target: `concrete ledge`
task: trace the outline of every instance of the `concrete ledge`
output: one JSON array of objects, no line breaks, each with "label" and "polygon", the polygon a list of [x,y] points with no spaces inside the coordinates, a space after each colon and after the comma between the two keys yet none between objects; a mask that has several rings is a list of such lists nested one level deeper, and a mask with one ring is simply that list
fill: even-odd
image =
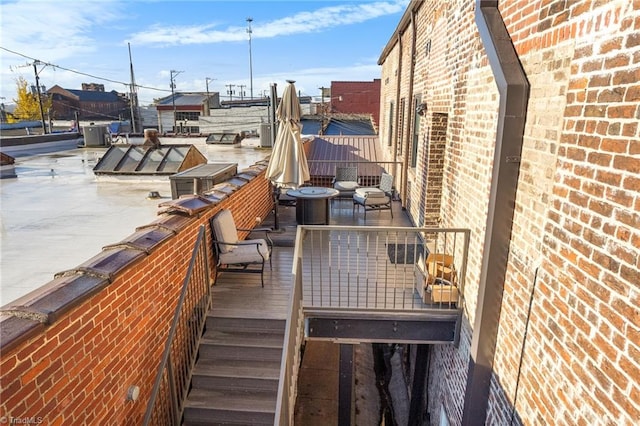
[{"label": "concrete ledge", "polygon": [[173,233],[173,234],[177,234],[180,230],[186,227],[191,221],[188,217],[181,216],[179,215],[163,214],[160,218],[154,221],[149,224],[140,226],[135,229],[138,231],[151,228],[164,229]]},{"label": "concrete ledge", "polygon": [[69,276],[75,274],[85,274],[102,278],[107,279],[111,282],[116,275],[124,269],[131,263],[146,255],[145,253],[138,250],[125,247],[105,250],[77,267],[66,271],[61,272],[55,275],[56,278],[60,277]]},{"label": "concrete ledge", "polygon": [[243,170],[236,175],[236,176],[240,177],[244,179],[250,180],[255,177],[262,173],[263,170],[256,168],[249,168]]},{"label": "concrete ledge", "polygon": [[213,190],[210,191],[203,195],[205,198],[213,202],[213,203],[217,203],[227,198],[228,198],[228,194],[219,191]]},{"label": "concrete ledge", "polygon": [[77,132],[65,132],[63,133],[57,133],[38,135],[27,135],[16,137],[0,137],[0,147],[4,148],[9,147],[26,146],[51,142],[75,140],[83,137]]},{"label": "concrete ledge", "polygon": [[228,196],[229,196],[238,189],[238,185],[232,184],[226,182],[214,186],[214,188],[210,191],[213,192],[222,193]]},{"label": "concrete ledge", "polygon": [[14,301],[2,310],[3,314],[26,318],[31,318],[47,325],[54,323],[62,314],[83,303],[85,299],[98,292],[109,284],[109,279],[88,275],[78,274],[57,277],[46,285]]},{"label": "concrete ledge", "polygon": [[230,185],[234,185],[239,188],[242,187],[247,184],[250,180],[245,179],[239,176],[236,176],[227,181]]},{"label": "concrete ledge", "polygon": [[44,328],[44,324],[36,320],[18,317],[9,314],[1,313],[0,316],[0,347],[3,353],[17,347],[22,342],[41,332]]},{"label": "concrete ledge", "polygon": [[159,228],[151,228],[139,229],[133,234],[118,243],[108,245],[103,247],[103,250],[106,250],[115,248],[126,247],[141,250],[148,254],[157,246],[175,234],[174,232],[165,228]]},{"label": "concrete ledge", "polygon": [[175,213],[175,212],[187,214],[189,216],[194,216],[202,211],[207,209],[212,205],[213,201],[201,196],[195,195],[185,195],[175,200],[167,201],[159,204],[160,213]]}]

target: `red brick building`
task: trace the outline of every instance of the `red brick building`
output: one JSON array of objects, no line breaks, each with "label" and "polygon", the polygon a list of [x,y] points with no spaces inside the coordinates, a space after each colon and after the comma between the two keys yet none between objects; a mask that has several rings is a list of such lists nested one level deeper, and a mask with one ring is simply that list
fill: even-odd
[{"label": "red brick building", "polygon": [[640,251],[640,2],[636,0],[586,1],[449,0],[412,1],[379,59],[382,70],[380,139],[389,161],[404,161],[407,178],[399,187],[403,202],[417,225],[471,228],[471,241],[464,299],[464,318],[459,346],[437,345],[430,347],[427,412],[433,424],[636,424],[640,418]]},{"label": "red brick building", "polygon": [[130,116],[130,112],[128,100],[125,95],[115,91],[105,92],[103,85],[89,84],[83,84],[83,90],[65,89],[57,85],[54,86],[47,91],[48,96],[52,98],[52,110],[56,119],[74,119],[77,113],[78,118],[86,120],[92,119],[97,120],[120,120]]},{"label": "red brick building", "polygon": [[331,85],[330,108],[329,112],[333,114],[371,114],[372,119],[376,128],[379,124],[380,104],[380,88],[381,84],[380,79],[375,79],[371,82],[351,81],[332,81]]}]

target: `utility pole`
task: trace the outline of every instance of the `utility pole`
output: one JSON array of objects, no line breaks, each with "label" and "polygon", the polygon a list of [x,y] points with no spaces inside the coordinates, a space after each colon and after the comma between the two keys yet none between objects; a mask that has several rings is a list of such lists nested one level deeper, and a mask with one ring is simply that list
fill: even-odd
[{"label": "utility pole", "polygon": [[246,20],[248,24],[247,32],[249,35],[249,54],[250,76],[250,99],[253,99],[253,87],[252,66],[252,50],[251,45],[252,35],[252,31],[251,24],[253,20],[250,16]]},{"label": "utility pole", "polygon": [[[38,65],[43,64],[39,60],[35,60],[33,63],[35,77],[35,81],[38,100],[42,126],[43,128],[43,134],[47,134],[47,129],[42,102],[41,91],[37,66]],[[43,65],[46,67],[46,64]]]},{"label": "utility pole", "polygon": [[245,89],[246,85],[239,85],[240,91],[240,96],[241,100],[243,100],[243,96],[247,93],[245,92],[244,91],[244,87]]},{"label": "utility pole", "polygon": [[131,79],[130,90],[130,107],[132,128],[131,129],[132,133],[136,134],[137,132],[136,123],[138,107],[138,101],[135,82],[133,65],[132,60],[131,52],[130,43],[128,43],[129,54],[130,64],[130,75]]},{"label": "utility pole", "polygon": [[171,84],[170,84],[172,96],[173,116],[173,127],[172,132],[175,133],[177,126],[176,114],[175,95],[174,90],[175,88],[174,77],[183,72],[184,71],[179,71],[171,70],[170,73],[170,78]]},{"label": "utility pole", "polygon": [[214,80],[214,79],[207,77],[205,79],[206,86],[207,100],[207,108],[206,115],[209,116],[210,114],[210,110],[211,108],[209,98],[210,94],[209,93],[209,82]]},{"label": "utility pole", "polygon": [[233,87],[235,87],[235,85],[231,84],[227,84],[226,87],[228,87],[227,93],[229,96],[229,100],[232,101],[232,97],[235,92],[233,91]]},{"label": "utility pole", "polygon": [[321,124],[319,134],[323,136],[324,130],[325,114],[324,95],[326,87],[320,87],[319,90],[321,90],[321,117]]}]

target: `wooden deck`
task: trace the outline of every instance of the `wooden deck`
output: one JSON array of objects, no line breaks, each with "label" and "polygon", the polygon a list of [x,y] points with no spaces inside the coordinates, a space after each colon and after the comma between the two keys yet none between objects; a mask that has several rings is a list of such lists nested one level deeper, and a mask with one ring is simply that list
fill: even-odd
[{"label": "wooden deck", "polygon": [[[272,258],[273,270],[266,266],[264,288],[261,287],[259,274],[221,273],[213,289],[212,310],[218,316],[227,316],[231,318],[247,318],[286,319],[290,290],[292,286],[292,276],[294,243],[297,229],[294,206],[278,206],[279,227],[282,231],[273,234],[274,246]],[[405,227],[412,226],[407,215],[402,209],[399,202],[394,202],[394,215],[393,219],[388,211],[368,212],[365,223],[363,211],[353,213],[353,204],[351,200],[333,200],[331,207],[331,225],[358,226],[362,225],[375,226],[390,226]],[[272,214],[263,221],[262,227],[273,227],[275,218]]]},{"label": "wooden deck", "polygon": [[[372,327],[369,318],[345,318],[331,310],[326,313],[315,311],[308,319],[313,330],[313,341],[320,345],[320,352],[309,344],[305,353],[306,364],[300,374],[298,385],[302,390],[295,409],[296,424],[337,424],[337,393],[338,369],[337,362],[330,363],[328,349],[336,349],[335,338],[343,338],[347,341],[359,340],[350,333],[365,336],[373,330],[382,339],[393,341],[405,341],[401,336],[414,336],[415,341],[424,340],[438,341],[442,333],[442,324],[430,325],[422,320],[416,322],[414,317],[401,319],[394,316],[392,327],[384,327],[388,318]],[[262,288],[259,274],[221,273],[213,289],[212,304],[209,314],[211,326],[228,321],[236,326],[227,328],[223,334],[234,332],[244,335],[243,327],[260,327],[260,323],[287,319],[291,290],[293,286],[293,270],[294,247],[297,229],[295,206],[278,206],[278,232],[273,233],[274,247],[272,257],[272,270],[267,265]],[[362,300],[372,301],[366,308],[400,310],[424,306],[409,282],[406,270],[413,269],[413,263],[393,261],[387,250],[389,241],[375,241],[375,249],[380,260],[362,270],[363,286],[354,292],[347,286],[338,292],[327,293],[330,308],[341,307],[344,301],[352,298],[357,294],[366,296]],[[363,211],[353,211],[353,201],[336,199],[331,202],[331,226],[361,226],[412,227],[410,220],[398,201],[393,202],[393,218],[388,210],[368,212],[365,222]],[[236,357],[247,357],[252,368],[259,364],[269,371],[256,376],[234,367],[236,377],[229,380],[240,385],[279,376],[280,367],[275,352],[272,361],[265,359],[266,347],[273,352],[276,348],[273,339],[283,339],[283,335],[262,331],[250,336],[250,329],[245,333],[262,346],[256,353],[262,355],[251,355],[250,342],[236,354],[226,355],[237,364]],[[245,405],[262,404],[265,412],[275,409],[275,391],[240,389]],[[348,250],[331,254],[331,263],[339,269],[358,262],[356,254]],[[309,269],[309,260],[326,262],[327,253],[320,250],[305,252],[304,269]],[[191,407],[210,401],[213,393],[199,389],[192,398]],[[391,287],[372,289],[366,286],[377,282],[384,275],[392,277],[386,282],[395,284]],[[240,414],[226,414],[229,422],[243,418],[259,419],[256,413]],[[305,306],[309,295],[311,278],[304,273]],[[275,218],[272,213],[261,226],[275,228]],[[227,387],[217,398],[236,392]],[[210,408],[202,417],[209,418],[217,410]],[[223,403],[230,407],[239,405],[234,399]],[[214,423],[192,421],[184,424],[202,425]],[[207,365],[195,367],[205,372]],[[255,419],[244,423],[261,424]],[[403,276],[402,280],[394,279],[394,275]],[[267,385],[261,384],[258,389],[266,389]],[[451,340],[450,332],[443,340]],[[220,361],[210,361],[211,367]],[[320,358],[325,362],[311,362]],[[358,264],[359,269],[366,264]]]}]

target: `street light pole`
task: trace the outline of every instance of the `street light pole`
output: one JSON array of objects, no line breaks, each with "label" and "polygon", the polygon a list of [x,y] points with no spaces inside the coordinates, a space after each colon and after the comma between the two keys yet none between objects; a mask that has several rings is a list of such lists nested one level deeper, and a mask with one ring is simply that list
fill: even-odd
[{"label": "street light pole", "polygon": [[253,87],[252,66],[252,54],[251,41],[252,31],[251,24],[253,20],[250,16],[246,20],[248,24],[247,32],[249,35],[249,46],[250,78],[250,99],[253,99]]}]

